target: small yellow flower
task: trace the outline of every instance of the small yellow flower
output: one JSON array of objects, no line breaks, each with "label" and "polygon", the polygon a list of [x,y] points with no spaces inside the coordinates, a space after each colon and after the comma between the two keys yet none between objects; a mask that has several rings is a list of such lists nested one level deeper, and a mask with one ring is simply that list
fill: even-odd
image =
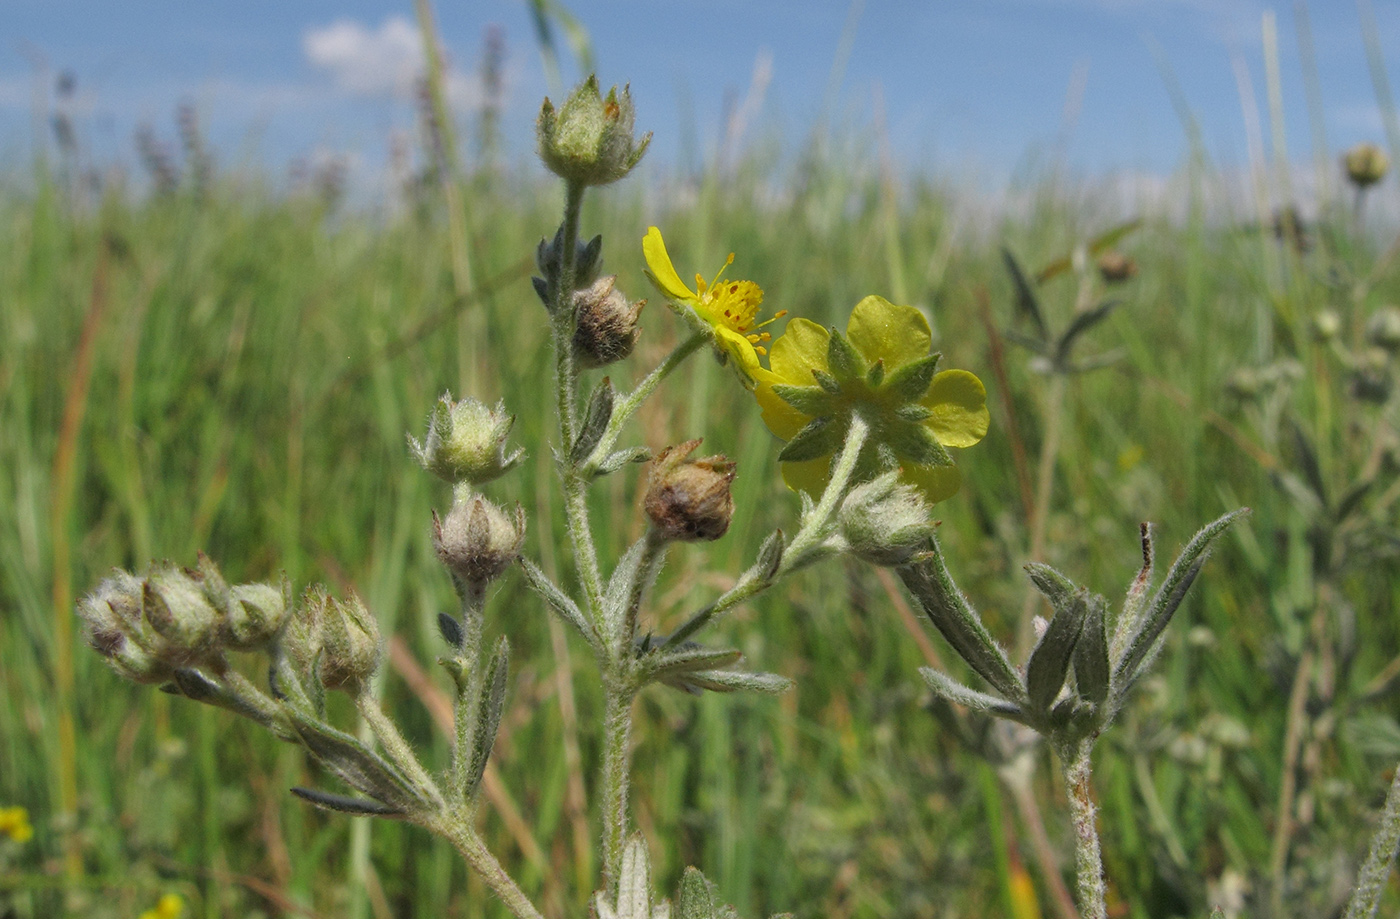
[{"label": "small yellow flower", "polygon": [[733,252],[713,280],[707,284],[698,273],[695,278],[696,290],[692,291],[681,279],[668,255],[660,230],[653,225],[642,240],[648,278],[670,302],[682,307],[681,314],[698,330],[710,334],[721,361],[731,359],[742,380],[750,390],[755,384],[755,371],[760,370],[759,355],[768,353],[763,344],[772,338],[768,332],[760,330],[770,322],[786,314],[782,310],[765,322],[754,324],[764,293],[756,283],[746,280],[723,280],[724,272],[734,260]]},{"label": "small yellow flower", "polygon": [[788,443],[781,456],[784,479],[793,489],[819,495],[829,478],[832,455],[842,447],[853,416],[860,416],[871,431],[856,468],[857,480],[868,480],[897,467],[901,479],[916,487],[930,504],[948,498],[960,488],[960,475],[946,448],[972,446],[981,440],[990,425],[983,384],[974,374],[959,369],[935,373],[938,355],[930,355],[931,331],[920,311],[870,295],[859,302],[851,313],[845,334],[801,318],[792,320],[773,346],[768,369],[757,369],[755,395],[769,430]]},{"label": "small yellow flower", "polygon": [[33,837],[33,829],[30,823],[27,809],[21,806],[0,808],[0,833],[7,836],[16,843],[25,843]]},{"label": "small yellow flower", "polygon": [[161,897],[154,908],[144,911],[138,919],[180,919],[184,913],[184,900],[179,894],[169,893]]}]

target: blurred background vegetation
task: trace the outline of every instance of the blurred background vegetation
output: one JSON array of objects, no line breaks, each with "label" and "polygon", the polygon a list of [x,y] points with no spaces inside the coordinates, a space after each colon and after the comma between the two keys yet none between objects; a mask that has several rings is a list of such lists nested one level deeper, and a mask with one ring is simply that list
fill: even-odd
[{"label": "blurred background vegetation", "polygon": [[[530,461],[487,491],[528,510],[530,555],[567,580],[571,563],[552,481],[546,323],[528,281],[535,243],[555,230],[562,196],[532,163],[507,168],[487,148],[460,170],[425,116],[427,164],[389,210],[345,205],[333,166],[285,191],[202,158],[197,123],[182,115],[183,154],[148,143],[146,194],[111,176],[95,187],[58,153],[0,186],[0,804],[28,808],[35,839],[0,842],[0,916],[134,916],[173,890],[196,916],[504,916],[448,846],[413,828],[326,815],[289,798],[288,787],[319,783],[301,754],[229,716],[120,681],[76,636],[71,606],[110,569],[210,554],[231,580],[319,581],[361,595],[394,640],[381,692],[412,740],[446,764],[435,616],[456,602],[428,541],[430,511],[448,504],[447,488],[415,468],[404,445],[441,391],[506,402]],[[986,382],[994,421],[986,441],[957,455],[966,486],[937,510],[951,568],[1002,639],[1014,645],[1027,609],[1023,564],[1034,541],[1040,451],[1053,441],[1044,559],[1116,601],[1139,566],[1138,523],[1155,520],[1166,558],[1204,522],[1242,504],[1255,510],[1212,561],[1170,634],[1167,653],[1100,750],[1096,773],[1113,913],[1137,919],[1206,915],[1214,902],[1236,915],[1269,915],[1270,898],[1286,892],[1287,914],[1327,916],[1342,902],[1400,750],[1400,619],[1396,619],[1395,358],[1358,366],[1376,310],[1400,297],[1393,231],[1356,221],[1352,199],[1324,200],[1313,214],[1230,209],[1227,177],[1199,154],[1173,178],[1168,207],[1139,212],[1118,193],[1049,169],[1022,179],[1001,208],[981,207],[950,180],[898,173],[865,144],[839,130],[814,136],[793,162],[756,150],[684,178],[625,183],[589,197],[582,231],[603,234],[605,267],[633,297],[648,295],[638,243],[649,222],[662,226],[678,266],[714,266],[734,250],[734,275],[759,281],[768,307],[836,325],[867,292],[924,308],[947,366],[971,369]],[[917,624],[893,578],[855,562],[817,567],[742,609],[721,627],[756,667],[793,677],[797,687],[777,699],[647,692],[639,703],[634,802],[666,890],[687,863],[699,865],[744,916],[1063,916],[1056,887],[1033,853],[1037,817],[1052,848],[1070,851],[1062,791],[1041,750],[1031,789],[1039,806],[1015,806],[993,768],[932,712],[916,667],[953,658]],[[586,655],[513,574],[490,599],[487,629],[510,636],[516,663],[483,820],[489,841],[550,915],[576,914],[595,884],[596,699]],[[636,438],[654,449],[695,436],[738,461],[735,526],[721,542],[678,551],[655,591],[658,632],[728,585],[772,527],[793,527],[799,504],[777,475],[777,444],[731,375],[706,358],[694,361],[641,412]],[[1053,329],[1111,297],[1123,301],[1078,347],[1119,359],[1055,383],[1014,340],[1031,333],[1001,247],[1026,268]],[[610,561],[643,530],[634,469],[607,479],[593,503]],[[1289,479],[1325,494],[1333,511],[1369,468],[1377,481],[1362,506],[1367,540],[1322,542],[1346,515],[1319,516]],[[637,354],[609,372],[623,386],[665,354],[685,330],[654,296]],[[1106,281],[1097,260],[1109,248],[1136,264],[1127,280]]]}]

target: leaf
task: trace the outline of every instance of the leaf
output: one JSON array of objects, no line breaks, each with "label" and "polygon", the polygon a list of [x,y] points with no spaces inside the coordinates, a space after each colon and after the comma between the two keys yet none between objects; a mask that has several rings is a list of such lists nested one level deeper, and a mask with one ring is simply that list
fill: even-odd
[{"label": "leaf", "polygon": [[634,542],[615,567],[600,603],[600,611],[603,634],[608,642],[620,653],[627,638],[624,633],[627,627],[628,608],[639,578],[643,576],[642,567],[651,539],[645,534]]},{"label": "leaf", "polygon": [[639,446],[613,452],[597,464],[596,470],[599,475],[605,475],[616,471],[628,463],[644,462],[650,459],[652,455],[650,449]]},{"label": "leaf", "polygon": [[783,462],[800,462],[832,455],[843,443],[845,436],[844,426],[838,423],[830,416],[816,418],[798,432],[780,453],[778,459]]},{"label": "leaf", "polygon": [[1068,367],[1072,350],[1077,339],[1083,334],[1106,318],[1115,309],[1124,303],[1120,300],[1107,300],[1090,309],[1077,314],[1061,336],[1056,346],[1055,363],[1062,367]]},{"label": "leaf", "polygon": [[999,697],[977,691],[970,688],[939,670],[929,667],[922,667],[918,670],[931,691],[939,697],[971,710],[996,714],[1016,720],[1020,720],[1022,715],[1019,707]]},{"label": "leaf", "polygon": [[779,675],[768,673],[725,670],[704,670],[687,672],[673,679],[662,680],[668,685],[695,695],[704,690],[722,693],[745,691],[773,694],[784,692],[791,687],[793,681]]},{"label": "leaf", "polygon": [[564,621],[575,628],[591,644],[595,644],[597,638],[592,627],[573,600],[554,584],[534,562],[522,556],[519,560],[521,566],[531,587],[543,598],[548,606]]},{"label": "leaf", "polygon": [[359,816],[376,816],[388,818],[397,818],[405,816],[404,812],[395,808],[373,800],[340,795],[304,787],[292,787],[291,793],[316,806],[328,810]]},{"label": "leaf", "polygon": [[886,377],[881,392],[887,394],[899,403],[915,402],[926,394],[937,370],[937,365],[941,357],[941,353],[934,353],[900,367]]},{"label": "leaf", "polygon": [[721,919],[714,898],[713,886],[698,868],[687,866],[678,887],[676,898],[677,906],[677,919]]},{"label": "leaf", "polygon": [[604,434],[611,419],[614,405],[614,391],[609,377],[604,376],[599,382],[591,395],[585,417],[569,456],[571,465],[578,466],[588,459]]},{"label": "leaf", "polygon": [[856,349],[843,332],[833,326],[830,330],[827,355],[830,372],[839,380],[855,380],[864,377],[868,371],[868,366],[864,358]]},{"label": "leaf", "polygon": [[1327,492],[1316,452],[1306,434],[1296,421],[1290,418],[1286,424],[1298,455],[1298,463],[1310,488],[1323,508],[1327,506]]},{"label": "leaf", "polygon": [[435,808],[438,803],[424,790],[418,790],[394,767],[364,746],[357,738],[311,719],[296,709],[284,705],[284,710],[301,743],[319,763],[347,785],[397,810],[409,812]]},{"label": "leaf", "polygon": [[1024,568],[1035,587],[1046,597],[1056,614],[1070,605],[1079,589],[1070,579],[1052,567],[1043,563],[1032,562],[1025,565]]},{"label": "leaf", "polygon": [[509,660],[509,642],[503,635],[498,641],[486,673],[473,738],[473,748],[468,768],[465,792],[468,800],[476,795],[497,735],[503,711]]},{"label": "leaf", "polygon": [[440,633],[445,642],[455,649],[461,650],[464,637],[461,625],[457,618],[445,612],[439,612],[437,621]]},{"label": "leaf", "polygon": [[772,388],[774,394],[800,413],[813,417],[830,414],[835,403],[830,392],[822,386],[800,386],[788,384],[775,384]]},{"label": "leaf", "polygon": [[1031,653],[1026,669],[1026,685],[1031,706],[1040,713],[1049,711],[1064,684],[1075,648],[1081,635],[1088,604],[1086,592],[1082,589],[1077,591],[1071,602],[1052,617],[1044,634]]},{"label": "leaf", "polygon": [[1073,662],[1078,693],[1084,700],[1098,705],[1106,701],[1109,693],[1111,675],[1106,634],[1106,599],[1096,594],[1089,597],[1087,613],[1084,620],[1079,640],[1074,649]]},{"label": "leaf", "polygon": [[778,529],[769,535],[761,545],[758,556],[752,570],[762,581],[770,581],[775,577],[782,563],[785,547],[785,538],[782,530]]},{"label": "leaf", "polygon": [[[1016,259],[1008,248],[1002,247],[1003,259],[1011,276],[1016,292],[1016,303],[1017,311],[1028,316],[1032,323],[1040,343],[1049,343],[1050,334],[1035,292]],[[1008,331],[1007,337],[1012,338]]]}]

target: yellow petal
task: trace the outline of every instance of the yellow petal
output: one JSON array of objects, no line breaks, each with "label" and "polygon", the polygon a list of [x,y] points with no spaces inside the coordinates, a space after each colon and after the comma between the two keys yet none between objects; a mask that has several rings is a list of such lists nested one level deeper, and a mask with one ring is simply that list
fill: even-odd
[{"label": "yellow petal", "polygon": [[754,373],[756,384],[754,395],[761,410],[762,419],[771,432],[784,441],[791,440],[812,418],[799,412],[775,394],[773,385],[787,383],[784,379],[769,371],[759,367]]},{"label": "yellow petal", "polygon": [[726,326],[718,325],[713,327],[718,345],[729,355],[736,370],[747,387],[751,389],[755,386],[755,371],[761,368],[754,346],[746,337]]},{"label": "yellow petal", "polygon": [[806,492],[815,499],[820,497],[830,477],[830,457],[824,457],[813,460],[781,463],[782,472],[785,483],[793,490]]},{"label": "yellow petal", "polygon": [[829,333],[827,329],[805,318],[795,318],[788,323],[784,332],[772,345],[769,363],[771,369],[782,381],[795,385],[810,386],[815,384],[812,369],[827,370],[827,354]]},{"label": "yellow petal", "polygon": [[933,432],[940,443],[950,447],[969,447],[979,442],[988,430],[990,418],[986,403],[986,391],[980,379],[972,373],[962,370],[950,370],[936,374],[921,403],[932,411],[931,417],[924,422]]},{"label": "yellow petal", "polygon": [[961,483],[961,474],[956,466],[919,466],[909,465],[900,470],[900,479],[919,489],[929,503],[936,503],[952,496],[959,490]]},{"label": "yellow petal", "polygon": [[894,304],[881,297],[872,295],[864,298],[853,308],[847,327],[847,335],[860,353],[872,364],[878,360],[884,360],[887,372],[928,355],[931,344],[930,328],[924,315],[914,307]]},{"label": "yellow petal", "polygon": [[698,299],[697,295],[686,286],[676,271],[667,251],[659,229],[651,226],[643,240],[643,251],[650,279],[666,297],[677,302],[690,303]]}]

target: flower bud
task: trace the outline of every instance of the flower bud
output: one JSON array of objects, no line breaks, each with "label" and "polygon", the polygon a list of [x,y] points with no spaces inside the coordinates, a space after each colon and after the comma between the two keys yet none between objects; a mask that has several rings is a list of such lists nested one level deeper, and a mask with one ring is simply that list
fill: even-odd
[{"label": "flower bud", "polygon": [[433,542],[439,558],[457,580],[470,584],[484,584],[500,576],[518,556],[525,535],[525,517],[522,509],[517,505],[512,519],[496,505],[479,495],[467,495],[456,501],[445,519],[440,521],[434,513]]},{"label": "flower bud", "polygon": [[303,677],[310,677],[323,650],[323,626],[331,601],[322,585],[311,585],[303,592],[301,600],[289,618],[278,642],[279,650],[289,659],[297,673]]},{"label": "flower bud", "polygon": [[589,287],[575,292],[574,299],[577,321],[573,342],[578,362],[583,368],[599,368],[627,357],[632,351],[640,334],[637,321],[646,300],[630,303],[623,293],[615,288],[616,276],[608,276],[598,280]]},{"label": "flower bud", "polygon": [[167,562],[156,567],[146,578],[143,585],[142,605],[144,618],[163,641],[154,643],[150,650],[165,662],[177,667],[190,665],[216,652],[223,615],[209,600],[204,589],[205,576],[197,571],[180,568]]},{"label": "flower bud", "polygon": [[843,502],[839,517],[840,533],[856,556],[872,564],[890,566],[903,564],[918,552],[927,549],[934,525],[930,519],[928,508],[915,488],[898,484],[897,473],[889,473],[853,489]]},{"label": "flower bud", "polygon": [[614,86],[605,99],[601,96],[596,76],[591,76],[572,92],[558,111],[546,97],[537,120],[538,152],[546,167],[566,181],[580,185],[605,185],[622,178],[638,163],[650,142],[651,134],[646,134],[638,144],[633,135],[635,114],[629,89],[625,86],[620,97]]},{"label": "flower bud", "polygon": [[288,594],[289,588],[285,581],[282,589],[263,583],[237,585],[232,587],[223,630],[225,643],[234,650],[247,651],[259,650],[274,642],[288,621],[291,611]]},{"label": "flower bud", "polygon": [[1366,328],[1366,337],[1368,342],[1392,355],[1400,351],[1400,307],[1392,305],[1385,305],[1376,310],[1369,319]]},{"label": "flower bud", "polygon": [[125,571],[117,569],[101,582],[93,593],[80,601],[76,610],[83,623],[86,642],[105,659],[121,675],[136,682],[158,684],[166,682],[173,677],[173,668],[155,658],[142,643],[143,624],[141,620],[144,589],[142,580]]},{"label": "flower bud", "polygon": [[1389,168],[1388,156],[1374,143],[1359,143],[1346,151],[1343,157],[1343,166],[1349,181],[1359,189],[1367,188],[1383,179]]},{"label": "flower bud", "polygon": [[687,541],[711,541],[720,538],[728,530],[734,509],[730,486],[736,474],[735,464],[722,454],[696,460],[686,459],[702,442],[697,438],[662,450],[652,461],[644,502],[645,512],[664,539]]},{"label": "flower bud", "polygon": [[357,695],[379,666],[381,659],[381,642],[377,622],[356,595],[345,601],[330,600],[323,608],[324,617],[321,632],[323,648],[319,666],[319,676],[324,687],[329,690],[341,690]]},{"label": "flower bud", "polygon": [[505,443],[515,418],[505,413],[503,401],[493,409],[471,397],[455,402],[447,392],[439,400],[429,418],[429,428],[423,443],[409,437],[410,447],[422,467],[450,483],[466,482],[478,485],[496,478],[523,460],[524,450],[517,450],[507,455]]},{"label": "flower bud", "polygon": [[1108,283],[1119,283],[1130,279],[1137,274],[1138,268],[1136,261],[1131,257],[1119,251],[1111,249],[1102,253],[1097,260],[1097,267],[1103,280]]},{"label": "flower bud", "polygon": [[1321,342],[1331,341],[1340,333],[1342,325],[1341,317],[1335,310],[1325,309],[1315,314],[1312,320],[1312,333],[1315,340]]}]

